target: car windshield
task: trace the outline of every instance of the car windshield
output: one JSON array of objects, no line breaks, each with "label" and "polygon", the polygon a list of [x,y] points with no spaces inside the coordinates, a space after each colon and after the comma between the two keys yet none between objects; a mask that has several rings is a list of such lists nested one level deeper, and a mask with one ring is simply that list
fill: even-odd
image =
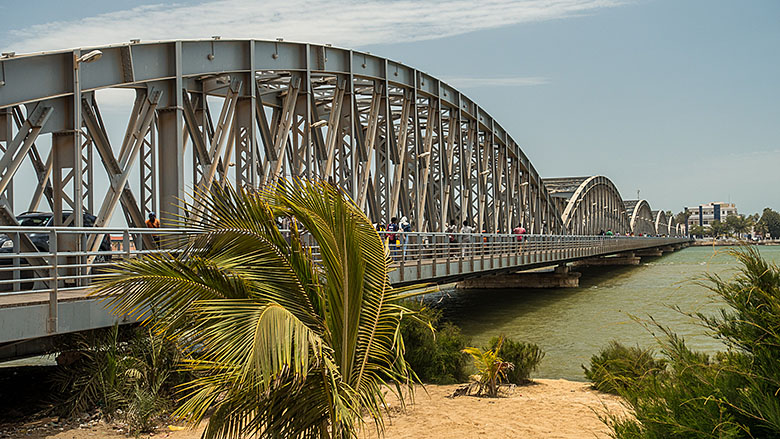
[{"label": "car windshield", "polygon": [[28,217],[22,217],[18,219],[20,226],[29,227],[38,227],[45,226],[48,222],[50,218],[49,216],[32,216]]}]

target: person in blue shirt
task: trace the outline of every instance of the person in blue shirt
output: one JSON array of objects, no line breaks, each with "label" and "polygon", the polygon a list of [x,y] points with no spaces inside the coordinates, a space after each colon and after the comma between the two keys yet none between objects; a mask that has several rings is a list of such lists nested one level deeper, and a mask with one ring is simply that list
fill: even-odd
[{"label": "person in blue shirt", "polygon": [[398,232],[401,230],[398,221],[398,217],[392,217],[390,222],[387,227],[388,237],[388,242],[392,257],[395,259],[398,257],[399,243],[399,238],[398,234],[393,232]]}]

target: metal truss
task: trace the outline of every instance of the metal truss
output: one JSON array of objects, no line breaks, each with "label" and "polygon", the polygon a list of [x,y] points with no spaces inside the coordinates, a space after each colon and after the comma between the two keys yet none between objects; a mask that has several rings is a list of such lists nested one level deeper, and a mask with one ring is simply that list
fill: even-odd
[{"label": "metal truss", "polygon": [[571,234],[582,235],[592,235],[611,231],[625,235],[632,231],[629,218],[626,214],[622,198],[616,186],[606,176],[593,176],[589,177],[572,177],[543,179],[547,188],[559,204],[559,209],[563,212],[562,219],[566,231]]},{"label": "metal truss", "polygon": [[[126,44],[94,48],[103,54],[97,62],[78,62],[85,49],[0,57],[4,78],[0,90],[0,192],[4,211],[0,224],[14,225],[14,202],[35,211],[46,201],[60,224],[82,226],[82,212],[95,214],[98,226],[109,224],[119,209],[128,227],[142,227],[148,211],[160,211],[163,225],[175,225],[193,189],[202,194],[214,185],[260,187],[284,178],[324,179],[340,187],[374,221],[388,222],[391,217],[409,216],[417,231],[443,231],[449,222],[468,222],[482,232],[508,232],[518,224],[535,234],[593,234],[606,227],[623,232],[631,230],[616,188],[604,177],[592,177],[571,208],[554,196],[514,139],[484,109],[451,86],[423,72],[397,62],[366,53],[320,45],[271,41],[217,39]],[[135,90],[122,142],[111,142],[99,105],[101,89]],[[14,199],[14,181],[36,185],[29,203]],[[51,135],[49,154],[35,144],[41,134]],[[97,235],[87,242],[72,244],[94,250],[101,240]],[[154,241],[137,235],[135,245],[147,249]],[[97,184],[99,167],[104,168],[108,185]],[[32,166],[20,167],[26,159]]]},{"label": "metal truss", "polygon": [[656,228],[656,218],[651,209],[649,203],[645,200],[625,200],[624,203],[626,213],[630,219],[630,223],[631,231],[636,235],[655,235],[657,231]]},{"label": "metal truss", "polygon": [[670,224],[665,212],[661,210],[653,211],[652,213],[654,220],[655,235],[668,235],[670,231]]}]

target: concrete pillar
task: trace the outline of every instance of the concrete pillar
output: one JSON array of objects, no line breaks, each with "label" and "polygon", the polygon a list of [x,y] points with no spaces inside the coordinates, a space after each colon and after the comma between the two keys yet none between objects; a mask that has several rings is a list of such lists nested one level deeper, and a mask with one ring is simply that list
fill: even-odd
[{"label": "concrete pillar", "polygon": [[555,271],[549,272],[528,272],[512,273],[479,277],[479,278],[468,279],[457,283],[455,288],[462,289],[507,289],[530,288],[575,288],[579,286],[579,280],[581,273],[568,271],[568,267],[556,267]]},{"label": "concrete pillar", "polygon": [[639,265],[641,259],[635,255],[634,252],[625,252],[614,255],[591,258],[577,261],[574,262],[574,266],[616,266]]},{"label": "concrete pillar", "polygon": [[662,256],[663,252],[660,248],[652,248],[650,249],[646,249],[638,250],[634,253],[638,256],[643,257],[651,257]]}]

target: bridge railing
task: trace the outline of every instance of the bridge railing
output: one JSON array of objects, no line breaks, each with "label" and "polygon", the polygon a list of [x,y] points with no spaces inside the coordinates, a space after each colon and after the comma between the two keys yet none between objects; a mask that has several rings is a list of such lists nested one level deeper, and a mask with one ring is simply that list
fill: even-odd
[{"label": "bridge railing", "polygon": [[554,235],[481,234],[402,232],[380,232],[398,273],[390,275],[396,282],[409,282],[427,277],[439,278],[479,271],[488,271],[523,266],[537,266],[555,262],[675,244],[687,240],[680,237],[653,237]]},{"label": "bridge railing", "polygon": [[[59,294],[82,290],[98,276],[107,274],[111,266],[118,260],[160,252],[159,246],[177,239],[183,239],[195,232],[187,229],[37,227],[0,227],[0,297],[36,294],[49,294],[50,300],[56,301]],[[663,245],[674,242],[681,242],[678,238],[586,236],[438,233],[411,232],[379,232],[396,268],[417,267],[419,277],[425,264],[458,263],[462,273],[464,267],[487,269],[496,268],[496,264],[516,266],[596,254]],[[309,236],[304,236],[313,250],[315,259],[319,258],[318,247]],[[154,242],[152,248],[144,248],[144,242]]]}]

